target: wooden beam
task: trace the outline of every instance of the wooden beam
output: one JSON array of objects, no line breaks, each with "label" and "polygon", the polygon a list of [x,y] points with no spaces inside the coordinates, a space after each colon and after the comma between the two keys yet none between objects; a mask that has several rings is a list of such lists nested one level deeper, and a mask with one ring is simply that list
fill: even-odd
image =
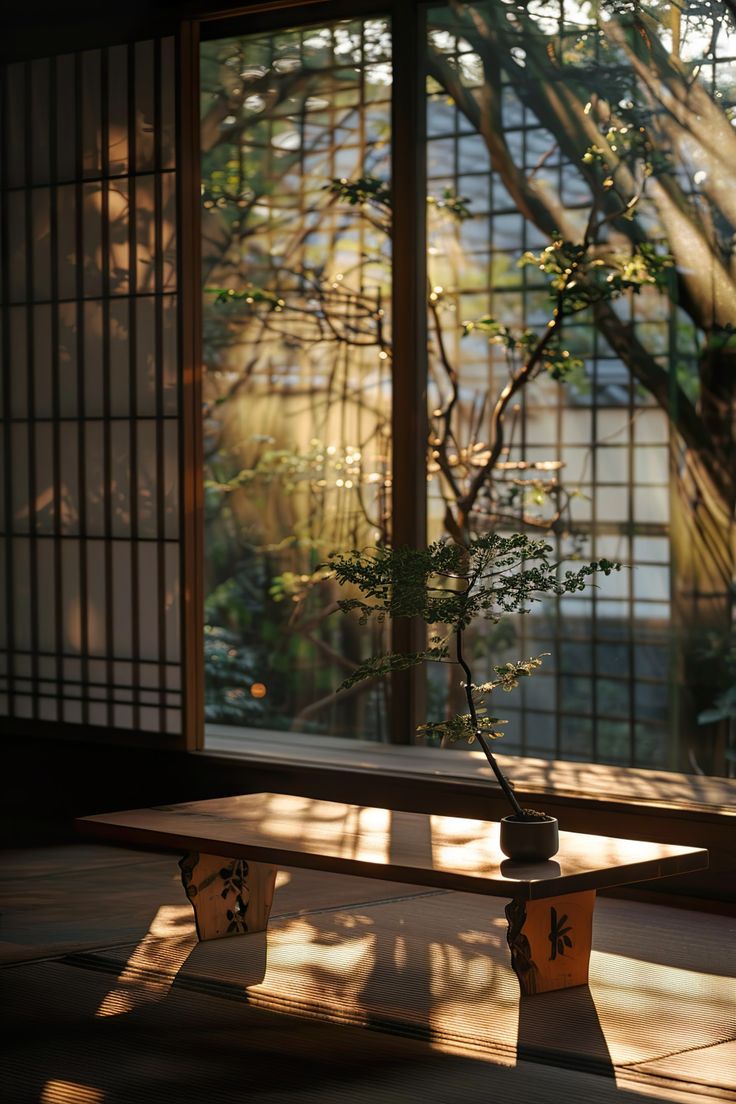
[{"label": "wooden beam", "polygon": [[181,541],[182,666],[183,742],[188,750],[200,749],[204,743],[204,609],[203,586],[203,498],[201,338],[201,261],[199,135],[199,27],[194,20],[180,24],[177,40],[178,79],[177,122],[178,282],[179,355],[181,428],[179,436],[181,495],[180,537]]},{"label": "wooden beam", "polygon": [[[394,546],[422,547],[426,544],[427,352],[426,195],[426,145],[424,141],[424,11],[404,2],[395,3],[392,10],[393,83],[392,88],[392,370],[392,514],[391,541]],[[414,744],[416,725],[425,719],[424,671],[421,667],[394,673],[391,682],[391,743]],[[418,621],[393,619],[391,648],[396,651],[417,651],[425,647],[426,627]]]}]

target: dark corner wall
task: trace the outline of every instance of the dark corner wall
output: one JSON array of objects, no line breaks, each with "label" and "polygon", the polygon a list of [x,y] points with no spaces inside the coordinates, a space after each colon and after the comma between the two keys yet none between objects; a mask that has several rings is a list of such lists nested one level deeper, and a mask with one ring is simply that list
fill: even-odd
[{"label": "dark corner wall", "polygon": [[7,30],[0,41],[0,61],[9,62],[47,53],[55,50],[86,49],[125,42],[174,32],[179,20],[194,6],[186,2],[177,4],[167,0],[128,0],[124,3],[108,5],[90,0],[78,0],[65,4],[43,0],[29,5],[16,4],[4,14],[2,21]]}]

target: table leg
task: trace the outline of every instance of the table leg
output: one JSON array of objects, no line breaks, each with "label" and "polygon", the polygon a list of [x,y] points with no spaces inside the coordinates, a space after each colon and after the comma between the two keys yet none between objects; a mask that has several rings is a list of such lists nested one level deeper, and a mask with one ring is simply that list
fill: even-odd
[{"label": "table leg", "polygon": [[506,907],[508,926],[507,938],[511,952],[512,966],[517,975],[522,993],[528,995],[587,984],[592,935],[592,923],[596,894],[595,889],[537,900],[514,899]]},{"label": "table leg", "polygon": [[198,938],[203,941],[234,934],[266,930],[273,899],[277,869],[273,866],[244,859],[236,859],[190,852],[180,860],[183,887],[194,910]]}]

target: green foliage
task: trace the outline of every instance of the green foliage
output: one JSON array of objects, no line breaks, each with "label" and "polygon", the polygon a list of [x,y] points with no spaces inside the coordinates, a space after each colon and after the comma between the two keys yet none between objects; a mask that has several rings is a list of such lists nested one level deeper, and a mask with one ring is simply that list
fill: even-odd
[{"label": "green foliage", "polygon": [[[306,489],[321,493],[328,479],[334,484],[335,478],[349,478],[356,483],[360,477],[360,451],[350,446],[334,446],[314,437],[304,449],[275,447],[275,439],[267,435],[253,435],[243,443],[259,447],[254,463],[220,478],[205,480],[205,488],[215,498],[245,488],[278,486],[280,492],[287,494]],[[308,545],[295,533],[293,542],[304,548]]]},{"label": "green foliage", "polygon": [[353,180],[345,178],[334,178],[329,184],[324,185],[324,189],[346,202],[351,206],[370,204],[381,208],[390,209],[391,205],[391,191],[389,186],[383,181],[375,177],[367,175]]},{"label": "green foliage", "polygon": [[591,563],[561,576],[550,558],[552,546],[520,533],[505,537],[494,532],[469,539],[468,546],[461,546],[447,539],[437,541],[422,549],[385,547],[332,555],[326,565],[339,582],[357,587],[365,597],[342,599],[339,604],[344,611],[359,609],[361,624],[374,617],[381,621],[388,617],[420,618],[429,625],[445,624],[455,631],[466,629],[477,616],[497,623],[503,615],[529,612],[529,604],[545,596],[559,596],[584,589],[587,579],[598,571],[607,575],[618,566],[607,560]]},{"label": "green foliage", "polygon": [[[713,634],[702,652],[702,657],[715,671],[723,689],[716,695],[711,706],[698,714],[698,723],[705,724],[736,719],[736,629],[732,629],[730,635],[724,639],[723,635]],[[732,751],[730,756],[735,757]]]},{"label": "green foliage", "polygon": [[458,196],[451,188],[447,187],[443,191],[441,197],[427,196],[427,203],[439,210],[444,210],[459,221],[463,221],[472,217],[472,213],[469,208],[470,198],[463,196]]},{"label": "green foliage", "polygon": [[[616,300],[628,292],[639,294],[645,285],[664,287],[674,262],[672,255],[658,250],[651,242],[639,242],[630,250],[613,250],[584,241],[575,243],[555,235],[547,246],[538,252],[525,251],[517,262],[520,268],[533,267],[547,275],[549,296],[554,305],[546,329],[539,333],[532,328],[516,329],[489,315],[462,322],[462,337],[478,332],[488,337],[489,344],[502,345],[508,355],[532,363],[539,357],[539,367],[554,379],[575,384],[580,392],[586,389],[585,363],[582,357],[574,355],[563,340],[561,324],[563,317],[579,313],[598,303]],[[554,330],[550,340],[549,328]]]},{"label": "green foliage", "polygon": [[[422,651],[399,653],[388,653],[375,656],[359,665],[353,673],[340,684],[339,690],[345,690],[366,679],[384,676],[393,672],[407,669],[429,660],[439,661],[447,656],[448,652],[446,644],[438,643],[432,647]],[[345,612],[351,608],[350,603],[339,603]]]},{"label": "green foliage", "polygon": [[717,695],[711,708],[702,711],[698,716],[698,723],[705,724],[736,719],[736,683]]},{"label": "green foliage", "polygon": [[[358,611],[360,623],[365,624],[369,619],[418,618],[429,626],[445,626],[445,635],[433,635],[426,650],[380,654],[361,664],[339,688],[344,690],[362,681],[430,662],[458,662],[469,672],[461,657],[462,634],[477,617],[497,625],[505,615],[529,613],[532,602],[582,591],[597,572],[608,575],[620,566],[604,559],[561,573],[550,557],[552,546],[522,534],[502,536],[495,532],[471,538],[465,547],[443,538],[422,549],[384,547],[331,555],[325,567],[340,584],[356,589],[361,595],[342,599],[337,603],[344,612]],[[471,739],[479,732],[493,739],[501,735],[497,727],[505,722],[488,714],[488,700],[495,690],[509,692],[541,665],[541,656],[494,666],[495,677],[478,685],[469,680],[465,687],[470,711],[442,721],[423,724],[418,730],[426,735]],[[458,660],[450,658],[450,639],[454,635],[458,643]]]},{"label": "green foliage", "polygon": [[520,679],[528,677],[542,664],[542,657],[550,653],[542,653],[542,655],[523,660],[494,666],[497,677],[479,685],[471,683],[469,687],[474,707],[475,718],[471,713],[458,714],[446,720],[438,722],[429,722],[418,726],[418,731],[425,735],[445,737],[451,742],[464,738],[469,743],[474,743],[478,729],[487,738],[496,739],[504,734],[498,729],[508,721],[488,714],[489,697],[495,689],[510,692],[518,686]]},{"label": "green foliage", "polygon": [[265,305],[268,309],[278,313],[284,308],[285,302],[282,298],[269,291],[251,285],[240,291],[230,288],[204,287],[204,294],[214,296],[214,303],[221,304],[244,302],[249,305]]},{"label": "green foliage", "polygon": [[[352,206],[372,205],[388,213],[392,207],[392,197],[390,188],[384,181],[372,176],[363,176],[356,179],[335,178],[323,188]],[[427,204],[448,213],[459,221],[463,221],[473,216],[468,206],[471,200],[465,196],[458,196],[453,189],[446,186],[439,197],[427,195]]]},{"label": "green foliage", "polygon": [[253,650],[243,645],[240,633],[230,631],[220,626],[206,625],[204,638],[205,694],[205,719],[210,722],[217,721],[247,724],[263,724],[266,713],[266,703],[251,696],[248,687],[257,681],[256,668],[256,657]]},{"label": "green foliage", "polygon": [[[501,345],[510,353],[516,353],[528,357],[534,350],[540,340],[540,336],[532,329],[516,331],[500,322],[492,316],[483,316],[477,319],[464,321],[462,325],[462,336],[465,337],[474,332],[487,335],[489,344]],[[582,358],[572,355],[569,349],[564,346],[558,333],[555,339],[546,345],[541,361],[542,367],[553,379],[574,382],[580,389],[585,387],[585,364]]]},{"label": "green foliage", "polygon": [[485,716],[482,710],[476,710],[475,722],[470,713],[457,714],[445,720],[434,722],[428,722],[417,726],[417,732],[424,737],[432,737],[446,740],[451,743],[464,740],[472,744],[476,739],[479,730],[487,739],[495,739],[503,735],[496,726],[507,724],[506,720]]},{"label": "green foliage", "polygon": [[560,306],[565,314],[578,313],[596,303],[616,299],[628,291],[638,294],[645,285],[662,286],[666,280],[666,271],[674,265],[674,259],[670,253],[662,252],[651,242],[640,242],[628,250],[616,250],[568,241],[556,236],[541,252],[525,251],[519,261],[520,267],[534,266],[550,277],[549,284],[551,297],[560,300]]}]

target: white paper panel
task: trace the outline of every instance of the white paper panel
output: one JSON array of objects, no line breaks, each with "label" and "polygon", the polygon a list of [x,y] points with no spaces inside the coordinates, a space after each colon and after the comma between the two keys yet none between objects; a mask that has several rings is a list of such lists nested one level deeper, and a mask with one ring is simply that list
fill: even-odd
[{"label": "white paper panel", "polygon": [[[51,540],[38,540],[37,545],[37,576],[36,581],[38,649],[44,652],[53,652],[56,648],[55,572],[55,546]],[[43,672],[39,662],[39,674],[52,673],[47,667]]]},{"label": "white paper panel", "polygon": [[87,646],[89,655],[96,656],[106,655],[106,599],[107,589],[105,573],[104,545],[102,541],[88,539],[85,543],[86,550],[87,616],[88,635]]},{"label": "white paper panel", "polygon": [[130,429],[128,421],[113,421],[110,426],[111,474],[110,492],[112,500],[112,536],[129,537],[131,532],[130,503],[130,457],[129,453]]},{"label": "white paper panel", "polygon": [[100,302],[86,302],[84,306],[84,374],[85,378],[84,395],[85,406],[84,412],[87,417],[101,417],[104,411],[103,398],[103,385],[102,306]]},{"label": "white paper panel", "polygon": [[[112,567],[113,571],[112,588],[113,605],[112,610],[115,633],[115,652],[118,657],[129,657],[133,654],[132,622],[133,614],[131,584],[132,573],[131,558],[133,545],[128,541],[114,540],[112,544]],[[115,663],[115,680],[128,683],[132,681],[132,668],[129,664]]]},{"label": "white paper panel", "polygon": [[38,421],[35,426],[35,488],[34,492],[36,529],[38,533],[50,535],[54,533],[55,515],[53,445],[53,426],[51,422]]},{"label": "white paper panel", "polygon": [[[10,67],[8,121],[9,231],[9,372],[12,422],[0,425],[0,448],[9,437],[13,491],[9,558],[0,550],[0,571],[5,579],[11,562],[13,607],[7,616],[0,603],[0,647],[10,615],[15,640],[13,697],[3,689],[0,708],[41,719],[157,730],[163,725],[179,730],[181,670],[162,666],[165,656],[179,663],[179,442],[177,425],[160,417],[178,412],[176,265],[176,202],[173,171],[157,177],[160,166],[172,170],[175,162],[175,53],[173,39],[156,48],[152,42],[87,51]],[[133,72],[134,102],[132,116],[128,83]],[[155,88],[157,57],[161,62],[159,95]],[[131,273],[131,237],[134,243],[135,271]],[[34,642],[44,655],[30,655]],[[170,690],[161,700],[162,679]]]},{"label": "white paper panel", "polygon": [[56,262],[58,285],[58,294],[61,300],[71,299],[75,296],[77,287],[76,228],[76,187],[72,183],[58,187],[56,195],[57,217],[57,247]]},{"label": "white paper panel", "polygon": [[15,306],[10,308],[10,383],[11,415],[16,418],[26,418],[28,414],[27,389],[28,373],[27,324],[27,312],[25,307]]},{"label": "white paper panel", "polygon": [[117,46],[109,49],[108,54],[108,161],[110,176],[125,174],[128,170],[128,49],[124,46]]},{"label": "white paper panel", "polygon": [[13,627],[15,648],[21,651],[30,651],[32,642],[31,615],[30,541],[26,538],[18,537],[13,539]]},{"label": "white paper panel", "polygon": [[139,581],[139,599],[138,603],[139,615],[140,639],[139,648],[142,660],[157,660],[159,655],[158,620],[159,597],[157,571],[157,549],[154,543],[140,541],[136,548],[138,559]]},{"label": "white paper panel", "polygon": [[34,378],[33,385],[35,418],[50,418],[53,413],[53,395],[52,314],[50,304],[37,305],[33,308],[34,362]]}]

